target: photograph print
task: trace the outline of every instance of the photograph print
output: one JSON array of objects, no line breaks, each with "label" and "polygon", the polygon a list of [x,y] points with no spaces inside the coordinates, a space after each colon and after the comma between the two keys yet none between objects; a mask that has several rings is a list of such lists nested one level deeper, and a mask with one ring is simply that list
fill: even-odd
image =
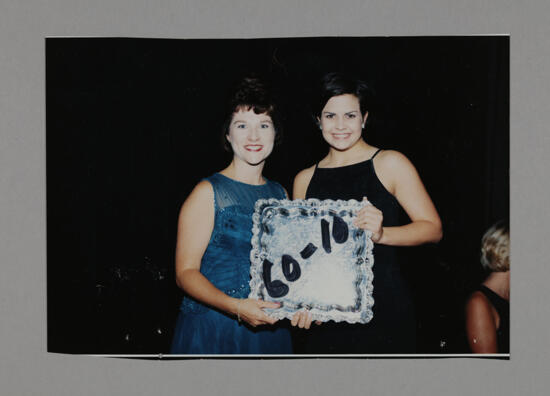
[{"label": "photograph print", "polygon": [[474,36],[256,38],[246,39],[46,38],[47,304],[47,351],[56,353],[115,355],[160,355],[177,358],[226,355],[231,357],[390,356],[486,354],[509,360],[509,306],[510,284],[509,236],[509,36]]}]

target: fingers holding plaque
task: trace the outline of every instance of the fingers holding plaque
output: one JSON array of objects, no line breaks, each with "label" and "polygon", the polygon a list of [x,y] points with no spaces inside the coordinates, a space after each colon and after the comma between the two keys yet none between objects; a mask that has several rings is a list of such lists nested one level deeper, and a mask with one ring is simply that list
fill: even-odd
[{"label": "fingers holding plaque", "polygon": [[353,226],[353,218],[365,204],[354,200],[347,201],[317,200],[269,200],[257,200],[253,217],[251,264],[250,298],[279,302],[282,307],[269,311],[269,315],[279,319],[292,317],[297,311],[308,309],[312,314],[313,320],[358,323],[367,323],[372,319],[373,263],[371,233]]}]

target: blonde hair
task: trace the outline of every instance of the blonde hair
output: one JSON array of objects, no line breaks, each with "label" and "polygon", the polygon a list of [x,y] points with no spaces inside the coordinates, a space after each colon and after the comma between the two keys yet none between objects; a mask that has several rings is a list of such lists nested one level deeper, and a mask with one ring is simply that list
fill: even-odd
[{"label": "blonde hair", "polygon": [[482,238],[481,255],[481,262],[484,268],[485,269],[494,272],[504,272],[510,270],[509,253],[509,226],[507,222],[502,221],[497,223],[487,230]]}]

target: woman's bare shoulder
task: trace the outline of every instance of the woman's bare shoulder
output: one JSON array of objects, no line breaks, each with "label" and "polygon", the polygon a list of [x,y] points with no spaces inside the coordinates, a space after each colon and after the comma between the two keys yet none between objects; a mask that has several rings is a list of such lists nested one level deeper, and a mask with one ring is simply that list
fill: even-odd
[{"label": "woman's bare shoulder", "polygon": [[412,166],[411,161],[402,153],[396,150],[383,150],[373,159],[378,162],[380,165],[384,166],[395,167]]},{"label": "woman's bare shoulder", "polygon": [[182,206],[182,211],[185,207],[190,209],[195,208],[207,207],[211,206],[214,199],[214,192],[212,184],[206,180],[202,180],[195,186],[189,195]]},{"label": "woman's bare shoulder", "polygon": [[194,195],[199,197],[201,198],[212,197],[214,192],[213,186],[212,185],[208,180],[204,179],[203,179],[194,187],[190,195],[190,196]]},{"label": "woman's bare shoulder", "polygon": [[477,290],[472,293],[468,298],[466,305],[466,309],[468,313],[475,314],[483,314],[491,312],[491,305],[488,299],[481,291]]},{"label": "woman's bare shoulder", "polygon": [[213,192],[213,187],[211,183],[207,180],[203,179],[195,186],[192,192],[192,193],[203,194],[212,194]]},{"label": "woman's bare shoulder", "polygon": [[309,181],[312,177],[315,170],[315,165],[311,166],[311,167],[304,169],[297,174],[294,180],[297,181]]},{"label": "woman's bare shoulder", "polygon": [[304,199],[306,192],[315,170],[315,165],[311,166],[311,167],[304,169],[298,173],[294,179],[293,188],[293,199]]}]

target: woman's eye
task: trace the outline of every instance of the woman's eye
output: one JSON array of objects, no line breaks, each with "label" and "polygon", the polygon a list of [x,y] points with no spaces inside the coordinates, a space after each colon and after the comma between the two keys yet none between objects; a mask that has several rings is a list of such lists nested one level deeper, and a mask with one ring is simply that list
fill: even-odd
[{"label": "woman's eye", "polygon": [[325,118],[330,119],[334,118],[334,114],[327,114],[326,113]]},{"label": "woman's eye", "polygon": [[241,129],[247,128],[246,127],[246,125],[244,124],[239,124],[235,127]]},{"label": "woman's eye", "polygon": [[261,128],[266,129],[270,127],[270,125],[268,124],[263,124],[262,123]]},{"label": "woman's eye", "polygon": [[356,114],[347,114],[347,116],[349,119],[353,119],[356,118]]}]

